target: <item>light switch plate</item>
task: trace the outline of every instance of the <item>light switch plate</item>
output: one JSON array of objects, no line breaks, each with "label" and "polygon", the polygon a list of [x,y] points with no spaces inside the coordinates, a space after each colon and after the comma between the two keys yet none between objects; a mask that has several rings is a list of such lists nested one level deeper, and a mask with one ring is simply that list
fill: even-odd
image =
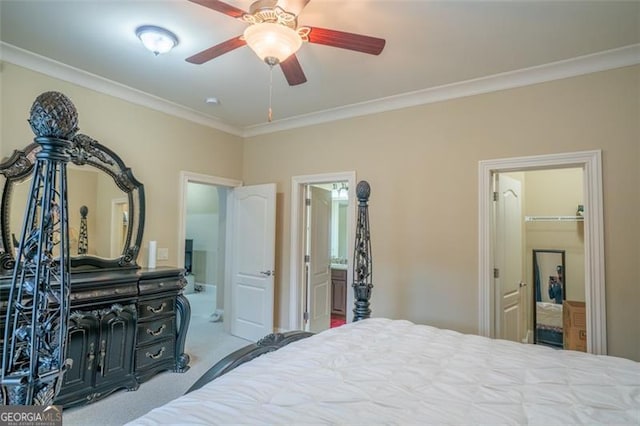
[{"label": "light switch plate", "polygon": [[169,256],[168,252],[168,248],[158,248],[157,251],[157,260],[168,260]]}]

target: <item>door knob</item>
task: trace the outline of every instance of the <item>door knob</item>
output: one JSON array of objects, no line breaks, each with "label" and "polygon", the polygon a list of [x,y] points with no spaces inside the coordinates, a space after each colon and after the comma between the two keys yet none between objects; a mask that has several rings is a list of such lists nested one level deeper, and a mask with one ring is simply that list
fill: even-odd
[{"label": "door knob", "polygon": [[272,275],[273,273],[274,275],[274,271],[266,270],[268,271],[260,271],[260,275],[261,274],[268,277]]}]

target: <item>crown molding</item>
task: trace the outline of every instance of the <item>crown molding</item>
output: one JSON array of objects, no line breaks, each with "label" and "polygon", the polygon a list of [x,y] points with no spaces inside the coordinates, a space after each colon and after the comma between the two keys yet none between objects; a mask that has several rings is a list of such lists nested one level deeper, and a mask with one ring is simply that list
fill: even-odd
[{"label": "crown molding", "polygon": [[238,136],[242,136],[242,130],[219,120],[172,102],[136,89],[51,59],[0,41],[0,59],[7,62],[65,81],[121,99],[139,105],[228,133]]},{"label": "crown molding", "polygon": [[537,66],[454,83],[340,107],[261,124],[244,128],[243,136],[248,137],[351,118],[464,97],[520,87],[602,71],[640,64],[640,43],[623,47]]},{"label": "crown molding", "polygon": [[271,122],[242,128],[236,127],[172,102],[28,51],[4,42],[0,42],[0,59],[46,75],[66,81],[174,116],[245,138],[361,116],[492,92],[520,87],[607,70],[640,64],[640,43],[551,63],[435,87],[301,115]]}]

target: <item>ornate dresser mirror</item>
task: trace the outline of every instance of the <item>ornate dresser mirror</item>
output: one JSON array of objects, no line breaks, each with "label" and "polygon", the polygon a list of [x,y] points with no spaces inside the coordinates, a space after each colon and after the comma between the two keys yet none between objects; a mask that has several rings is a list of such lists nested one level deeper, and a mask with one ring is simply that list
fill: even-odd
[{"label": "ornate dresser mirror", "polygon": [[[137,268],[137,258],[141,245],[144,227],[145,207],[144,187],[134,176],[118,155],[87,135],[77,134],[73,139],[67,171],[68,181],[69,222],[71,265],[73,270],[120,268]],[[24,150],[14,151],[11,157],[0,163],[0,173],[5,177],[0,208],[1,226],[0,275],[11,274],[15,261],[16,238],[20,233],[36,155],[41,146],[34,143],[27,146]]]},{"label": "ornate dresser mirror", "polygon": [[71,101],[60,92],[46,92],[37,97],[31,109],[29,123],[36,136],[34,142],[0,163],[0,184],[4,185],[0,202],[0,318],[0,344],[5,362],[0,373],[0,406],[9,401],[17,405],[54,403],[65,407],[95,402],[120,389],[136,390],[142,383],[161,371],[186,372],[189,368],[189,357],[184,348],[190,316],[189,302],[181,292],[186,283],[183,269],[170,267],[140,268],[136,262],[140,250],[145,222],[145,189],[118,155],[89,136],[77,133],[77,113]]}]

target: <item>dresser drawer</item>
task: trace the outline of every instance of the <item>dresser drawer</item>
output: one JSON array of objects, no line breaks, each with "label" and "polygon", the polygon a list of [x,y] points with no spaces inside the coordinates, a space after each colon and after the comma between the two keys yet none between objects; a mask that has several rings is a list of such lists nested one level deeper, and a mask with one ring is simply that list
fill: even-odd
[{"label": "dresser drawer", "polygon": [[138,291],[137,285],[135,282],[106,286],[97,286],[93,288],[76,291],[72,291],[70,294],[70,301],[72,305],[79,305],[88,302],[94,303],[98,301],[107,301],[107,303],[122,299],[127,299],[136,298]]},{"label": "dresser drawer", "polygon": [[138,348],[136,351],[136,370],[150,367],[156,364],[170,362],[174,362],[175,356],[175,339],[169,339],[144,347]]},{"label": "dresser drawer", "polygon": [[139,320],[148,319],[157,316],[171,314],[175,312],[175,297],[165,297],[167,298],[162,298],[147,300],[140,300],[138,306],[138,316]]},{"label": "dresser drawer", "polygon": [[168,291],[178,291],[182,289],[186,284],[186,280],[179,277],[168,277],[160,279],[148,279],[140,280],[138,284],[139,286],[139,290],[141,295],[165,292]]},{"label": "dresser drawer", "polygon": [[165,317],[158,320],[147,322],[139,322],[137,328],[137,339],[138,345],[150,343],[155,340],[164,339],[170,336],[175,336],[176,332],[175,325],[175,316]]}]

